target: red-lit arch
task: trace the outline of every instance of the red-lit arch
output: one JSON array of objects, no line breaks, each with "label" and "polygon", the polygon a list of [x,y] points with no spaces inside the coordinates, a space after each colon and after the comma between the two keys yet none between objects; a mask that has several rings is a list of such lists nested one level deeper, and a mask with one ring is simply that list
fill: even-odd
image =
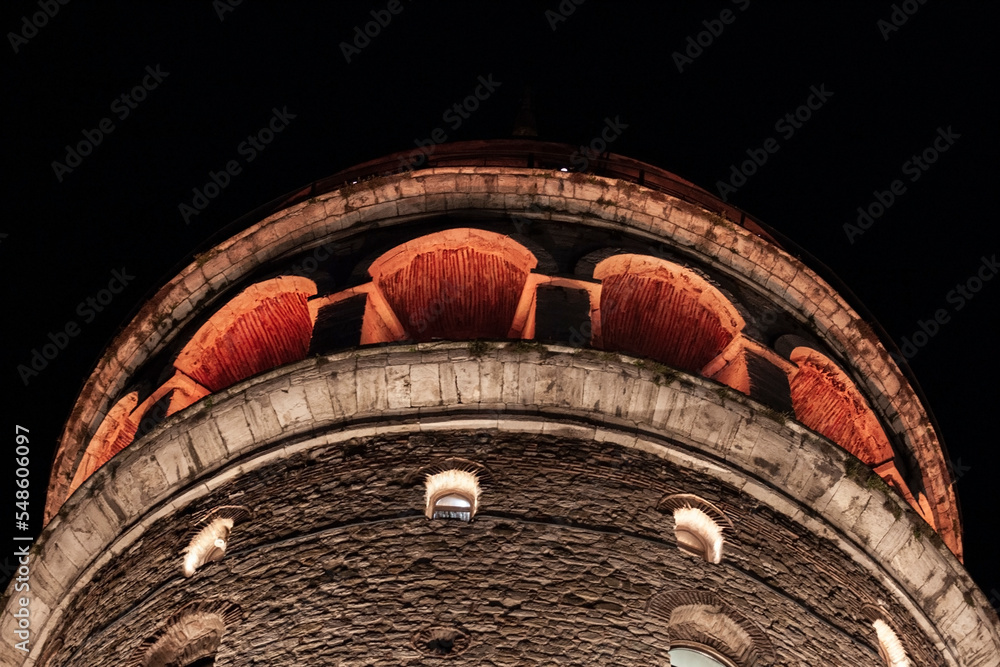
[{"label": "red-lit arch", "polygon": [[175,367],[211,391],[218,391],[246,378],[275,367],[303,359],[308,353],[313,323],[306,300],[317,293],[315,284],[306,278],[283,276],[252,285],[227,303],[202,326],[180,353],[174,363]]},{"label": "red-lit arch", "polygon": [[179,371],[137,406],[138,392],[132,391],[114,405],[90,441],[76,472],[70,490],[70,494],[100,467],[143,434],[140,429],[151,408],[163,398],[169,396],[168,405],[163,415],[156,415],[152,424],[185,408],[211,392]]},{"label": "red-lit arch", "polygon": [[90,442],[77,469],[70,487],[70,494],[107,461],[133,441],[140,420],[131,417],[138,403],[138,392],[132,391],[117,402],[110,410]]},{"label": "red-lit arch", "polygon": [[790,360],[798,367],[790,374],[789,381],[793,406],[798,421],[835,442],[870,466],[876,466],[894,458],[892,448],[879,422],[863,397],[849,377],[834,363],[822,353],[807,347],[796,347],[790,354]]},{"label": "red-lit arch", "polygon": [[368,270],[378,290],[392,309],[409,337],[415,340],[429,340],[433,338],[466,339],[507,337],[529,274],[538,262],[531,252],[508,237],[483,230],[461,228],[443,231],[418,238],[396,247],[374,261]]},{"label": "red-lit arch", "polygon": [[623,351],[651,358],[690,372],[699,372],[731,343],[745,325],[744,320],[721,292],[694,272],[664,260],[642,255],[625,254],[608,257],[594,268],[594,277],[602,281],[600,308],[600,339],[598,344],[605,349]]}]

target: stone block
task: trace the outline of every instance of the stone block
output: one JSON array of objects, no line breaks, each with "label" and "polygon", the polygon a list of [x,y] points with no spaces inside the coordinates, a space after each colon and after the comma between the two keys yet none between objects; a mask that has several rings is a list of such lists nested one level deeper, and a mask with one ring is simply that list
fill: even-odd
[{"label": "stone block", "polygon": [[282,426],[272,405],[268,394],[264,392],[255,392],[255,395],[247,394],[243,409],[248,427],[252,434],[256,443],[269,442],[278,437],[283,431]]},{"label": "stone block", "polygon": [[385,370],[383,366],[373,368],[359,368],[356,372],[357,412],[361,414],[370,414],[380,412],[388,408]]},{"label": "stone block", "polygon": [[[213,413],[214,419],[214,425],[201,427],[206,431],[202,439],[206,442],[214,443],[216,433],[223,449],[233,454],[252,448],[255,443],[255,438],[249,427],[243,405],[234,403],[231,407],[223,406]],[[199,455],[199,459],[203,463],[208,462]],[[192,437],[192,442],[201,442],[195,441]],[[212,456],[219,456],[217,453]]]},{"label": "stone block", "polygon": [[436,406],[442,404],[441,382],[438,365],[433,363],[417,364],[410,366],[410,404],[414,407]]},{"label": "stone block", "polygon": [[389,409],[399,409],[411,407],[411,382],[410,373],[411,365],[390,365],[385,367],[386,387],[386,400]]},{"label": "stone block", "polygon": [[309,409],[304,388],[300,383],[283,387],[273,387],[267,396],[281,429],[287,430],[310,425],[313,421],[313,416]]},{"label": "stone block", "polygon": [[479,403],[481,399],[480,382],[480,372],[479,361],[467,361],[455,362],[451,365],[454,375],[458,402],[466,404]]}]

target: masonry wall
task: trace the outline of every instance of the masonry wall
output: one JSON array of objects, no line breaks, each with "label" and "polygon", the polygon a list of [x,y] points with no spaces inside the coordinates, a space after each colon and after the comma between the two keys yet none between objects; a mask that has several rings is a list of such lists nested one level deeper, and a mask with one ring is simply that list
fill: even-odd
[{"label": "masonry wall", "polygon": [[[496,586],[489,595],[516,600],[525,585],[509,565],[522,561],[554,576],[569,562],[566,589],[589,603],[557,603],[565,625],[527,626],[506,638],[496,620],[464,611],[487,646],[529,646],[546,631],[561,636],[581,631],[571,612],[600,616],[622,651],[664,651],[662,632],[638,611],[647,593],[695,586],[714,591],[764,629],[787,664],[801,664],[805,650],[832,657],[838,650],[871,664],[873,639],[859,606],[884,599],[911,650],[928,664],[997,665],[997,619],[948,549],[914,529],[923,524],[900,501],[867,486],[845,475],[846,452],[793,423],[777,421],[744,396],[692,375],[663,378],[618,356],[555,347],[507,345],[484,350],[454,343],[364,350],[309,360],[253,378],[177,414],[103,467],[82,486],[44,533],[35,553],[38,640],[68,642],[39,647],[25,665],[50,648],[70,664],[106,650],[129,651],[183,603],[204,595],[241,603],[251,624],[289,651],[300,640],[322,651],[335,627],[374,627],[401,604],[399,581],[426,596],[390,633],[393,650],[415,624],[454,620],[478,591],[452,567],[475,566],[476,559],[454,559],[468,548],[479,560],[495,556]],[[494,474],[485,491],[483,514],[470,526],[429,523],[422,516],[422,490],[403,482],[418,464],[445,453],[483,461]],[[679,553],[656,503],[668,490],[698,492],[730,512],[740,531],[723,566],[709,566]],[[178,576],[183,535],[196,511],[231,502],[254,506],[258,520],[235,536],[231,554],[188,581]],[[505,545],[483,550],[475,536],[513,530]],[[281,634],[298,616],[299,603],[306,630],[293,642]],[[340,615],[324,587],[352,604],[357,613]],[[594,582],[582,573],[595,564],[608,581]],[[20,665],[21,656],[0,645],[0,658]],[[345,576],[363,592],[332,585]],[[579,637],[605,647],[605,640],[592,634]],[[326,626],[314,614],[332,614]]]},{"label": "masonry wall", "polygon": [[811,328],[839,357],[850,360],[876,410],[902,439],[903,453],[912,469],[920,471],[941,537],[961,558],[961,533],[954,494],[938,439],[915,393],[882,346],[847,303],[809,268],[764,240],[687,203],[661,193],[611,179],[541,170],[494,167],[457,167],[424,170],[376,180],[320,196],[288,208],[218,245],[162,288],[112,346],[87,383],[69,421],[57,456],[46,513],[51,518],[66,495],[76,465],[114,397],[125,388],[131,377],[152,355],[173,343],[176,336],[222,293],[278,258],[337,243],[370,226],[392,226],[439,212],[477,211],[533,219],[573,222],[641,235],[654,244],[661,243],[700,256],[719,271],[758,287],[761,298],[779,305]]},{"label": "masonry wall", "polygon": [[[232,480],[188,507],[151,525],[142,540],[106,566],[67,610],[68,620],[56,634],[70,638],[49,664],[106,665],[108,655],[125,656],[191,599],[224,600],[241,606],[246,618],[226,634],[218,665],[409,664],[421,661],[408,640],[422,626],[459,624],[474,640],[458,664],[666,665],[669,640],[667,621],[644,612],[647,601],[657,592],[688,589],[713,592],[765,631],[776,649],[779,665],[880,666],[873,632],[860,607],[893,596],[834,546],[707,475],[681,470],[654,455],[614,445],[547,435],[510,434],[495,429],[367,437],[302,452]],[[656,509],[659,499],[669,492],[694,492],[722,507],[739,527],[722,564],[714,566],[680,552],[673,541],[671,516]],[[442,456],[460,456],[488,466],[480,512],[471,524],[422,517],[423,489],[417,469]],[[179,556],[192,514],[236,501],[254,509],[254,522],[237,528],[227,557],[188,580],[179,576]],[[900,604],[886,608],[908,641],[910,656],[920,665],[946,665]]]}]

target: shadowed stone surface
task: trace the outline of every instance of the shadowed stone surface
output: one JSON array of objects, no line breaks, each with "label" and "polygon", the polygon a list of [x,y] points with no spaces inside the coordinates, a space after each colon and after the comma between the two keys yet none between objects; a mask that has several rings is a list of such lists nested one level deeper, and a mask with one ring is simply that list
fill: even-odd
[{"label": "shadowed stone surface", "polygon": [[[244,623],[226,630],[217,665],[272,664],[419,664],[421,658],[408,642],[425,625],[457,625],[470,634],[473,643],[453,664],[573,664],[586,665],[667,664],[668,639],[665,622],[643,611],[648,600],[660,591],[691,588],[713,592],[768,633],[782,665],[823,664],[879,665],[874,635],[861,607],[892,596],[831,545],[709,477],[680,470],[650,454],[591,442],[481,431],[375,437],[300,453],[226,484],[174,516],[154,523],[144,538],[104,568],[68,610],[71,621],[56,632],[67,640],[51,664],[105,665],[107,655],[127,655],[182,605],[197,599],[230,601],[246,611]],[[484,463],[492,473],[483,488],[482,508],[473,523],[427,520],[422,516],[423,486],[412,472],[438,457],[454,455]],[[682,554],[673,541],[671,516],[655,509],[664,493],[693,492],[718,505],[733,519],[738,531],[718,567]],[[192,516],[231,501],[256,508],[255,520],[237,527],[224,561],[206,566],[190,580],[179,577],[180,552]],[[931,645],[912,643],[921,633],[901,607],[892,604],[887,611],[911,642],[908,651],[919,665],[945,665]]]}]

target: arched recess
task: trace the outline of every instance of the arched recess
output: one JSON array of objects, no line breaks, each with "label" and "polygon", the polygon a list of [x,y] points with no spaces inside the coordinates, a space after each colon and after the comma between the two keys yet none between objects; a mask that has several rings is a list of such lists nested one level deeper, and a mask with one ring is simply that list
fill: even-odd
[{"label": "arched recess", "polygon": [[659,510],[673,514],[675,529],[675,536],[678,546],[682,550],[702,558],[708,562],[717,564],[721,562],[723,555],[723,547],[726,542],[731,542],[736,532],[732,522],[724,512],[713,504],[695,494],[683,493],[666,494],[657,505]]},{"label": "arched recess", "polygon": [[214,659],[227,629],[242,619],[242,611],[238,606],[224,602],[195,602],[188,605],[168,620],[161,630],[140,644],[125,663],[127,667],[190,667],[214,664]]},{"label": "arched recess", "polygon": [[894,457],[892,448],[878,420],[850,378],[834,362],[818,351],[801,345],[790,352],[789,357],[796,367],[790,374],[789,383],[793,407],[798,421],[836,443],[873,468],[890,460]]},{"label": "arched recess", "polygon": [[375,260],[368,270],[377,288],[388,303],[411,339],[423,341],[435,338],[464,339],[506,337],[521,301],[528,275],[537,265],[536,257],[520,244],[503,235],[471,228],[457,228],[423,236],[396,247]]},{"label": "arched recess", "polygon": [[769,667],[777,662],[774,648],[764,631],[724,602],[719,596],[705,591],[687,590],[678,590],[659,593],[650,599],[646,607],[647,612],[665,623],[671,649],[675,646],[703,646],[712,650],[739,667]]},{"label": "arched recess", "polygon": [[655,359],[674,367],[694,373],[699,372],[728,346],[744,327],[745,321],[721,292],[693,271],[661,259],[643,255],[621,254],[601,261],[594,269],[594,277],[602,281],[600,309],[600,341],[594,342],[605,349],[621,351]]},{"label": "arched recess", "polygon": [[[135,440],[153,427],[158,420],[169,416],[187,407],[209,393],[207,389],[178,371],[144,400],[141,404],[137,405],[138,391],[132,391],[117,403],[105,418],[92,438],[76,471],[70,487],[71,494],[93,473]],[[149,415],[154,405],[169,396],[167,409],[159,415]]]},{"label": "arched recess", "polygon": [[181,351],[173,364],[176,368],[213,392],[223,389],[241,380],[272,368],[303,359],[308,352],[313,323],[307,299],[316,294],[315,283],[302,277],[282,276],[252,285],[235,297],[211,316]]},{"label": "arched recess", "polygon": [[86,450],[76,470],[70,489],[70,494],[106,462],[132,442],[138,427],[141,417],[135,418],[132,414],[138,403],[138,391],[132,391],[117,402],[108,413],[89,442]]}]

